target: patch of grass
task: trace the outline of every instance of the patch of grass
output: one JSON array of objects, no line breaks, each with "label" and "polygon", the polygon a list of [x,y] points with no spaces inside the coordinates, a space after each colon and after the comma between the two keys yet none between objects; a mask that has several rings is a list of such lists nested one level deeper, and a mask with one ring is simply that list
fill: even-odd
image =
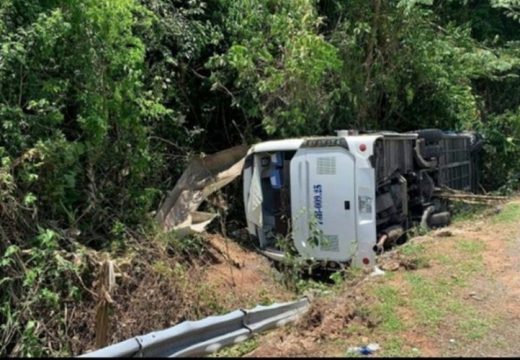
[{"label": "patch of grass", "polygon": [[[362,336],[369,336],[377,334],[382,348],[375,356],[420,356],[420,350],[411,348],[399,334],[411,326],[423,329],[432,336],[437,336],[440,330],[453,331],[468,344],[486,337],[492,329],[492,321],[479,313],[473,304],[460,298],[461,288],[465,287],[476,273],[484,274],[485,270],[483,256],[487,243],[475,239],[455,238],[448,239],[450,244],[442,248],[436,247],[435,242],[409,242],[403,245],[397,250],[400,255],[425,262],[434,261],[444,270],[433,277],[423,272],[388,273],[403,279],[405,284],[393,281],[387,276],[374,283],[367,291],[376,299],[357,311],[361,319],[372,319],[376,325],[375,329],[362,325],[350,324],[344,333],[353,339]],[[403,309],[412,310],[413,317],[404,321],[401,316]]]},{"label": "patch of grass", "polygon": [[407,242],[399,248],[399,252],[403,254],[403,255],[412,256],[418,256],[423,255],[426,251],[424,244],[413,242]]},{"label": "patch of grass", "polygon": [[384,342],[383,347],[382,356],[393,357],[397,357],[402,356],[402,350],[403,344],[401,339],[397,338],[392,338]]},{"label": "patch of grass", "polygon": [[344,329],[344,333],[350,337],[351,336],[364,336],[368,334],[369,330],[365,325],[357,323],[351,323],[345,328]]},{"label": "patch of grass", "polygon": [[240,357],[252,351],[257,348],[258,342],[256,337],[252,337],[238,344],[223,348],[221,350],[211,354],[207,357]]},{"label": "patch of grass", "polygon": [[230,311],[221,303],[221,298],[217,292],[211,284],[202,284],[196,287],[197,291],[198,300],[203,303],[205,308],[210,310],[211,313],[217,315],[221,315],[226,313]]},{"label": "patch of grass", "polygon": [[454,275],[465,277],[473,273],[482,272],[485,270],[482,253],[486,246],[484,242],[472,239],[461,239],[456,242],[456,248],[462,255],[468,255],[464,257],[459,261],[454,261],[450,267]]},{"label": "patch of grass", "polygon": [[374,293],[380,303],[375,304],[373,310],[375,316],[380,322],[380,327],[385,330],[393,331],[403,330],[403,324],[398,315],[397,310],[400,305],[404,305],[404,301],[401,294],[396,289],[391,286],[386,285],[382,285],[374,289]]},{"label": "patch of grass", "polygon": [[506,205],[505,206],[501,212],[496,215],[493,219],[494,222],[503,223],[513,223],[519,220],[520,220],[520,204],[518,203],[510,203]]},{"label": "patch of grass", "polygon": [[472,254],[472,255],[480,253],[485,249],[485,245],[482,241],[476,240],[463,239],[456,242],[456,245],[459,250],[466,253]]},{"label": "patch of grass", "polygon": [[[457,270],[453,270],[452,273],[449,278],[443,279],[444,280],[439,280],[439,286],[445,286],[447,289],[448,295],[450,291],[456,287],[465,287],[467,284],[467,279],[466,274],[467,276],[468,272],[463,272],[462,273],[460,269],[454,268]],[[452,269],[448,269],[448,271],[450,270]]]},{"label": "patch of grass", "polygon": [[469,275],[476,272],[483,272],[485,268],[482,253],[487,245],[483,242],[478,240],[461,238],[463,239],[453,239],[455,246],[455,251],[448,253],[444,252],[432,254],[432,259],[440,265],[446,270],[446,274],[451,276],[449,282],[453,285],[464,286],[465,282],[465,278]]},{"label": "patch of grass", "polygon": [[445,305],[447,305],[447,309],[449,313],[465,316],[469,314],[468,308],[466,304],[458,301],[450,301]]},{"label": "patch of grass", "polygon": [[259,304],[265,306],[270,305],[276,302],[276,301],[267,289],[265,287],[260,290],[259,295],[260,301],[259,299]]},{"label": "patch of grass", "polygon": [[[449,316],[455,316],[454,320],[457,324],[458,332],[470,340],[476,340],[486,335],[490,327],[488,320],[481,318],[473,308],[452,295],[457,288],[466,286],[466,280],[471,273],[484,270],[481,254],[457,263],[449,256],[442,258],[451,264],[447,266],[447,275],[433,280],[417,274],[406,274],[405,277],[412,290],[409,300],[411,306],[418,316],[419,323],[435,331],[436,327]],[[459,243],[466,251],[473,254],[482,250],[481,244],[470,240]]]},{"label": "patch of grass", "polygon": [[393,271],[387,271],[384,276],[385,276],[386,281],[391,282],[393,280],[395,280],[398,275],[398,273]]},{"label": "patch of grass", "polygon": [[468,275],[475,273],[480,273],[484,271],[485,269],[482,256],[481,255],[477,255],[472,259],[468,261],[464,261],[462,262],[458,265],[458,269],[459,275],[466,277]]},{"label": "patch of grass", "polygon": [[501,339],[496,339],[494,342],[495,346],[499,347],[503,347],[507,346],[506,342],[505,342]]},{"label": "patch of grass", "polygon": [[409,258],[415,263],[415,268],[419,269],[428,267],[430,265],[429,262],[430,259],[428,255],[428,252],[424,244],[412,242],[408,242],[399,248],[399,252],[403,255]]},{"label": "patch of grass", "polygon": [[352,267],[347,267],[345,270],[345,277],[350,280],[354,280],[359,279],[364,276],[363,269],[360,267],[354,266],[350,266]]},{"label": "patch of grass", "polygon": [[486,319],[475,317],[469,318],[465,317],[459,321],[458,326],[459,332],[464,335],[467,339],[472,340],[476,340],[480,339],[486,335],[489,331],[491,326],[490,322]]},{"label": "patch of grass", "polygon": [[410,302],[413,308],[418,314],[420,323],[427,326],[437,326],[446,314],[446,298],[449,292],[450,287],[445,283],[442,284],[434,282],[420,275],[414,274],[406,274],[406,278],[412,289],[412,295],[410,298]]},{"label": "patch of grass", "polygon": [[452,221],[455,222],[468,221],[473,220],[483,213],[483,211],[490,207],[489,205],[483,204],[469,204],[461,202],[453,201],[452,202],[453,207],[452,212],[453,216],[452,217]]},{"label": "patch of grass", "polygon": [[450,266],[451,266],[457,263],[457,261],[451,256],[444,254],[439,254],[435,256],[435,260],[439,262],[441,265]]},{"label": "patch of grass", "polygon": [[465,304],[461,304],[459,309],[457,310],[458,320],[457,325],[458,333],[463,335],[467,340],[472,341],[481,339],[488,334],[491,329],[493,324],[498,320],[494,315],[484,314],[478,312],[476,306]]},{"label": "patch of grass", "polygon": [[[360,325],[351,323],[343,332],[355,343],[360,337],[378,338],[382,349],[375,356],[421,356],[420,349],[411,348],[415,345],[406,343],[406,339],[400,336],[403,331],[414,327],[424,335],[439,336],[440,331],[461,340],[461,344],[474,344],[480,341],[489,339],[498,320],[478,308],[479,304],[467,299],[465,288],[471,283],[473,278],[486,276],[485,266],[483,254],[488,244],[481,240],[456,236],[442,241],[444,246],[437,246],[435,241],[408,242],[397,249],[398,254],[414,260],[418,258],[426,263],[430,261],[435,262],[435,270],[432,275],[427,271],[389,273],[376,281],[367,290],[373,299],[365,307],[355,310],[362,321]],[[520,204],[511,204],[496,218],[504,222],[520,219]],[[475,216],[487,206],[473,207]],[[403,319],[401,315],[405,310],[410,311],[412,316]],[[373,327],[367,319],[372,320]],[[392,282],[388,275],[392,275]]]},{"label": "patch of grass", "polygon": [[[391,331],[403,330],[404,324],[397,314],[400,306],[409,306],[417,315],[416,322],[433,330],[451,313],[462,313],[462,309],[452,294],[455,289],[466,285],[466,280],[469,274],[483,269],[482,257],[479,253],[483,248],[483,244],[470,240],[460,241],[461,250],[473,255],[470,259],[459,261],[448,254],[434,255],[446,264],[446,274],[434,279],[430,279],[421,274],[413,273],[405,273],[404,277],[411,290],[410,295],[405,298],[395,287],[379,283],[372,291],[379,301],[370,309],[379,321],[379,326],[382,330]],[[422,244],[411,244],[404,249],[403,253],[410,256],[417,256],[421,254],[428,254],[427,248]]]},{"label": "patch of grass", "polygon": [[406,347],[401,338],[391,337],[383,342],[381,349],[381,353],[377,355],[384,357],[416,357],[420,355],[420,351],[414,351],[410,349],[406,349]]}]

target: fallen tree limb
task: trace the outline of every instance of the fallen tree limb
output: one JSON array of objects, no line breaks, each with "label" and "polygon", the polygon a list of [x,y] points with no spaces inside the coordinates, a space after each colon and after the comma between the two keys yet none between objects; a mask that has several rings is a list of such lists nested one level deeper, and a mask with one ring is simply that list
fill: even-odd
[{"label": "fallen tree limb", "polygon": [[503,196],[478,195],[472,194],[456,194],[444,193],[440,193],[435,195],[443,198],[458,199],[479,200],[487,200],[504,201],[508,199],[507,197]]},{"label": "fallen tree limb", "polygon": [[490,204],[496,202],[500,202],[507,201],[508,197],[504,196],[475,194],[453,189],[446,187],[435,190],[435,195],[441,198],[464,202],[471,204]]}]

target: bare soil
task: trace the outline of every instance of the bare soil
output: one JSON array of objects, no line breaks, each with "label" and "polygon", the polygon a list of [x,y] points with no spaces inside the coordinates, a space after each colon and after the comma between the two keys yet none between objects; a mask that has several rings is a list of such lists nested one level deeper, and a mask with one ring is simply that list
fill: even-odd
[{"label": "bare soil", "polygon": [[255,306],[258,302],[265,303],[280,302],[287,301],[294,298],[294,294],[291,293],[274,280],[274,270],[269,260],[255,252],[242,247],[232,240],[226,238],[218,234],[207,235],[207,239],[213,248],[217,249],[218,253],[221,254],[222,261],[205,269],[204,281],[212,286],[218,293],[223,302],[222,305],[229,307],[239,304],[246,304],[249,306]]}]

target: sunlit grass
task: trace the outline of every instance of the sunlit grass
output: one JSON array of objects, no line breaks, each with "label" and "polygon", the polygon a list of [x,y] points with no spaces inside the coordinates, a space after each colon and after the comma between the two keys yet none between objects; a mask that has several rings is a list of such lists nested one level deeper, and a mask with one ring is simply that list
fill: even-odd
[{"label": "sunlit grass", "polygon": [[520,203],[509,203],[493,218],[494,222],[503,223],[511,223],[520,221]]}]

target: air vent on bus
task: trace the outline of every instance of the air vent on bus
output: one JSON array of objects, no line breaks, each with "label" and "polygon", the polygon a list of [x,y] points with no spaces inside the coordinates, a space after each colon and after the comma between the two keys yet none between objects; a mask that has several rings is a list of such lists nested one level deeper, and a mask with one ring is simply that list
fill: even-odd
[{"label": "air vent on bus", "polygon": [[336,173],[336,158],[334,157],[321,157],[317,159],[317,174],[320,175],[335,175]]},{"label": "air vent on bus", "polygon": [[337,235],[324,235],[322,240],[320,243],[320,249],[323,251],[339,252],[339,240]]}]

